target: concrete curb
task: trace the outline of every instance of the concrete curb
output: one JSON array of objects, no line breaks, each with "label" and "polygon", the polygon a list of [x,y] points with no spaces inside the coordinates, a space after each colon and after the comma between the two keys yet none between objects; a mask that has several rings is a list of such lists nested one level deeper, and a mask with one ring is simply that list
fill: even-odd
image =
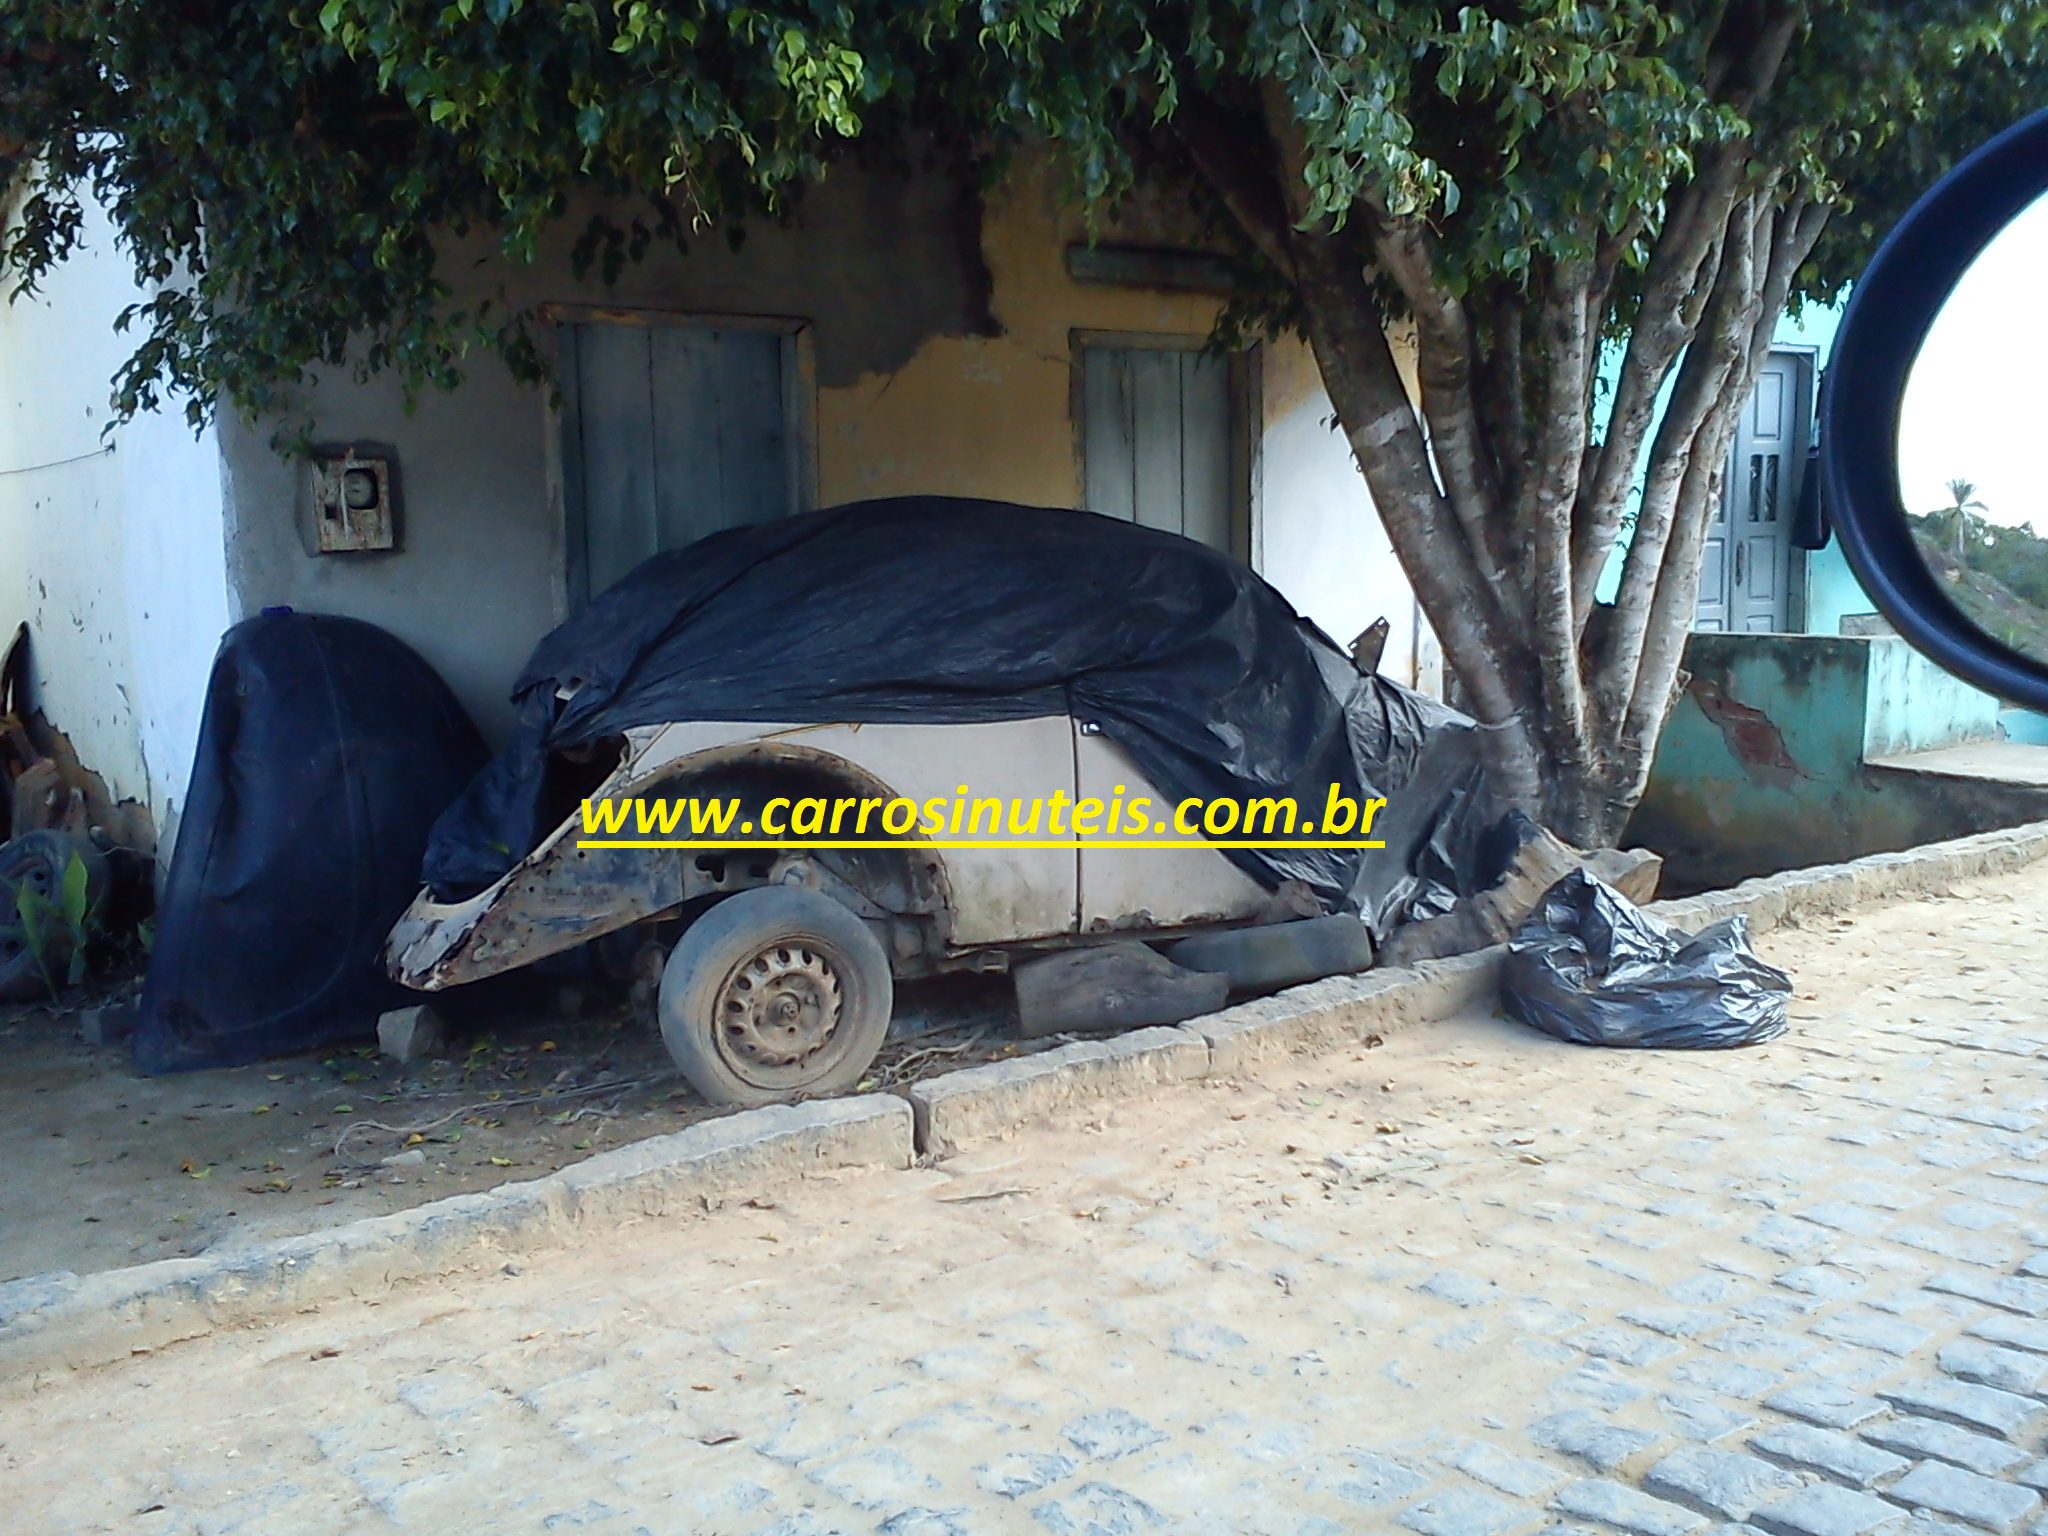
[{"label": "concrete curb", "polygon": [[1729,915],[1746,915],[1753,934],[1766,932],[1780,924],[1947,889],[1957,881],[2007,873],[2048,857],[2048,820],[1892,853],[1875,854],[1843,863],[1818,866],[1749,880],[1729,889],[1655,904],[1649,910],[1690,932]]},{"label": "concrete curb", "polygon": [[910,1085],[906,1094],[914,1112],[920,1150],[940,1156],[962,1144],[1001,1135],[1071,1106],[1140,1093],[1157,1086],[1210,1075],[1210,1051],[1203,1037],[1182,1027],[1151,1027],[1104,1039],[1081,1041],[1033,1055],[976,1066]]},{"label": "concrete curb", "polygon": [[899,1096],[869,1095],[745,1111],[589,1158],[553,1174],[305,1235],[85,1276],[59,1272],[0,1285],[0,1381],[109,1362],[133,1352],[324,1301],[362,1294],[383,1294],[396,1281],[445,1275],[502,1263],[506,1258],[565,1246],[583,1234],[700,1212],[711,1202],[762,1193],[805,1175],[840,1169],[907,1168],[914,1158],[911,1107]]},{"label": "concrete curb", "polygon": [[[1053,1113],[1147,1091],[1160,1083],[1239,1074],[1271,1061],[1333,1049],[1480,1005],[1493,1006],[1504,948],[1497,946],[1464,956],[1318,981],[1170,1027],[1061,1047],[1038,1055],[970,1068],[910,1085],[921,1154],[941,1157],[971,1142],[1011,1135]],[[2048,856],[2048,821],[1908,850],[1754,879],[1724,891],[1652,904],[1651,912],[1690,932],[1734,914],[1747,917],[1753,935],[1784,923],[1947,888],[1957,880],[2004,873]],[[1206,1063],[1187,1049],[1191,1037],[1207,1046]]]},{"label": "concrete curb", "polygon": [[[28,1385],[33,1373],[103,1365],[136,1351],[334,1299],[386,1292],[394,1282],[474,1271],[638,1221],[696,1213],[714,1200],[744,1198],[805,1175],[841,1169],[906,1168],[920,1151],[937,1155],[1075,1110],[1176,1082],[1242,1073],[1261,1063],[1334,1048],[1487,1003],[1496,995],[1501,948],[1466,956],[1315,982],[1174,1027],[1152,1028],[951,1073],[912,1085],[905,1096],[873,1095],[747,1111],[604,1153],[551,1175],[306,1235],[81,1277],[64,1271],[0,1285],[0,1389]],[[1652,911],[1689,931],[1739,913],[1760,933],[1784,923],[1948,888],[1958,880],[2006,873],[2048,856],[2048,821],[1920,848],[1752,880],[1729,890],[1654,905]]]}]

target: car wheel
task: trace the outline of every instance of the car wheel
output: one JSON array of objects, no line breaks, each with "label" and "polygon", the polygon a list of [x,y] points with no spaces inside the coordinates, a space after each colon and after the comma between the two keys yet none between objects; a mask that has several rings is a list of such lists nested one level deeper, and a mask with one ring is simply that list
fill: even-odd
[{"label": "car wheel", "polygon": [[720,902],[685,930],[666,962],[660,987],[658,1013],[665,1044],[682,1073],[708,1101],[723,1105],[761,1105],[803,1094],[829,1094],[855,1086],[887,1036],[893,1000],[890,967],[883,947],[859,916],[826,896],[795,886],[770,886],[739,892]]}]

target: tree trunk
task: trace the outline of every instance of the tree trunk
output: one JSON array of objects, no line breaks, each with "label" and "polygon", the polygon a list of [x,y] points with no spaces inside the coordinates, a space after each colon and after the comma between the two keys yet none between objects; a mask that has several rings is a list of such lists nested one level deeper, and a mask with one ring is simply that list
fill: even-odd
[{"label": "tree trunk", "polygon": [[[1559,269],[1472,320],[1468,299],[1454,316],[1416,311],[1420,398],[1409,398],[1366,281],[1364,241],[1339,234],[1295,234],[1289,251],[1313,354],[1391,541],[1486,737],[1493,780],[1502,797],[1582,847],[1617,841],[1646,785],[1658,738],[1677,698],[1683,652],[1696,604],[1702,546],[1731,440],[1795,269],[1817,238],[1823,213],[1796,203],[1781,208],[1755,189],[1739,196],[1728,181],[1721,208],[1682,263],[1693,276],[1667,313],[1643,317],[1655,334],[1628,347],[1614,412],[1598,434],[1587,404],[1600,360],[1588,316],[1599,308],[1596,267]],[[1644,487],[1613,604],[1594,604],[1601,550],[1615,547],[1637,479],[1631,436],[1645,465]],[[1512,445],[1489,440],[1486,405],[1472,381],[1481,372],[1503,377],[1515,400],[1492,402],[1495,421],[1517,423]],[[1391,262],[1413,262],[1403,278],[1427,298],[1425,257],[1397,250]],[[1674,373],[1672,394],[1650,440],[1647,407]]]}]

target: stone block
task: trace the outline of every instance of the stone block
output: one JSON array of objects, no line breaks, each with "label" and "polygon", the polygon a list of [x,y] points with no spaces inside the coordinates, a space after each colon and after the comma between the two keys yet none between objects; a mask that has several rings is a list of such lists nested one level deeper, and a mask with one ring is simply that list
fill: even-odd
[{"label": "stone block", "polygon": [[907,1093],[916,1115],[919,1148],[934,1155],[968,1143],[1000,1137],[1071,1108],[1208,1075],[1210,1064],[1208,1045],[1198,1035],[1172,1026],[1140,1030],[1108,1040],[1079,1042],[1030,1056],[969,1068],[913,1084]]},{"label": "stone block", "polygon": [[443,1017],[431,1004],[421,1003],[389,1011],[379,1017],[377,1027],[380,1053],[403,1064],[441,1055],[447,1047],[447,1029]]},{"label": "stone block", "polygon": [[2040,1496],[2030,1488],[1998,1480],[1937,1462],[1924,1462],[1893,1487],[1890,1497],[1909,1508],[1949,1515],[1996,1533],[2010,1530],[2040,1504]]}]

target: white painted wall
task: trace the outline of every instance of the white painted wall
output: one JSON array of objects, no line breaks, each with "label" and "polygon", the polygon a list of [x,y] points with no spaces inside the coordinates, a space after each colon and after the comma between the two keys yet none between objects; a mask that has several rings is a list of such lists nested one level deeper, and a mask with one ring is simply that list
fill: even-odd
[{"label": "white painted wall", "polygon": [[111,377],[137,338],[114,333],[114,316],[141,297],[102,214],[90,209],[84,247],[50,276],[38,297],[0,305],[0,626],[31,625],[35,701],[116,796],[145,802],[162,838],[183,801],[211,659],[230,617],[223,543],[220,455],[211,430],[196,438],[178,414],[144,417],[104,439]]},{"label": "white painted wall", "polygon": [[1377,619],[1387,617],[1390,632],[1379,670],[1395,681],[1441,695],[1441,659],[1433,637],[1427,630],[1347,442],[1334,421],[1334,411],[1306,346],[1289,340],[1263,348],[1261,375],[1264,427],[1254,557],[1261,574],[1342,646]]}]

